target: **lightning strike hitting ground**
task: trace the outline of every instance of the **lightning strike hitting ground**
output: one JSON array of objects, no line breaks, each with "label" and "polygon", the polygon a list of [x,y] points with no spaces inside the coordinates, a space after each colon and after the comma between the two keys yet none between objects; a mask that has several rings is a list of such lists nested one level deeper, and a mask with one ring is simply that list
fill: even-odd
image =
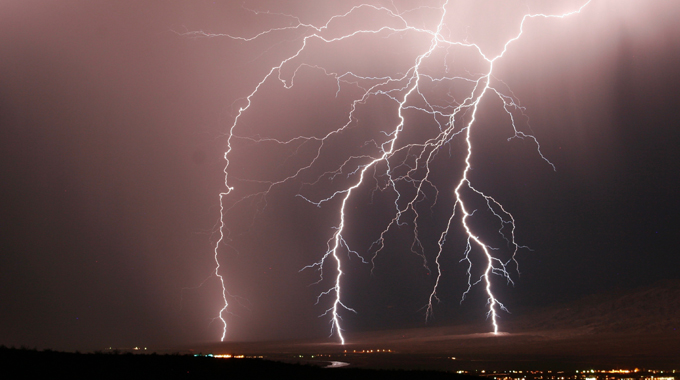
[{"label": "lightning strike hitting ground", "polygon": [[[500,310],[508,311],[493,292],[492,274],[511,284],[510,265],[518,272],[516,254],[523,247],[515,241],[515,219],[499,202],[474,186],[470,178],[474,143],[471,135],[483,100],[495,96],[501,103],[513,138],[528,139],[534,144],[539,157],[551,166],[533,135],[522,131],[516,123],[516,116],[524,111],[510,89],[494,75],[494,66],[524,33],[525,24],[536,18],[559,19],[581,12],[590,1],[568,12],[557,14],[525,14],[515,28],[515,32],[502,46],[502,51],[493,57],[477,43],[446,38],[450,33],[447,17],[457,11],[448,0],[435,6],[427,5],[401,11],[395,6],[358,5],[341,14],[330,17],[325,24],[318,26],[304,23],[293,15],[252,11],[290,20],[292,25],[265,30],[251,36],[240,36],[194,32],[188,35],[210,37],[225,37],[247,43],[280,33],[297,32],[300,44],[298,49],[272,67],[246,98],[227,133],[225,180],[226,191],[220,194],[220,220],[219,239],[215,246],[215,273],[221,284],[224,305],[218,315],[224,325],[221,340],[225,339],[228,327],[223,315],[228,307],[226,281],[220,273],[219,249],[226,239],[225,217],[235,205],[259,197],[266,204],[266,196],[274,188],[310,175],[317,179],[302,185],[313,186],[327,180],[337,188],[319,198],[300,192],[297,196],[318,207],[331,207],[331,201],[339,201],[336,225],[327,242],[327,249],[320,260],[303,268],[319,271],[318,285],[325,282],[324,274],[331,269],[334,275],[329,288],[318,295],[317,304],[330,297],[330,306],[322,315],[330,316],[331,332],[344,344],[341,316],[346,310],[356,313],[342,297],[344,255],[355,255],[368,264],[363,255],[351,249],[346,239],[348,203],[360,188],[374,183],[375,191],[394,193],[394,216],[368,250],[374,269],[388,232],[410,223],[414,235],[410,250],[420,257],[425,268],[429,266],[419,227],[419,205],[428,199],[427,192],[435,192],[434,200],[429,201],[432,211],[440,194],[432,178],[433,162],[446,148],[451,156],[453,138],[459,136],[465,140],[465,152],[461,172],[452,189],[453,207],[448,215],[448,221],[438,234],[435,264],[437,276],[425,307],[425,319],[432,318],[442,275],[441,260],[452,227],[458,217],[467,240],[462,260],[467,264],[467,288],[462,294],[461,303],[476,284],[483,284],[487,297],[488,317],[496,334],[499,330],[498,319]],[[337,97],[343,86],[359,89],[360,95],[352,100],[345,121],[328,132],[285,139],[272,138],[249,134],[240,123],[245,114],[254,112],[264,87],[278,80],[285,89],[292,89],[296,77],[303,68],[321,72],[337,82]],[[408,34],[425,36],[427,42],[415,56],[412,66],[400,72],[377,76],[351,71],[341,72],[327,69],[316,63],[306,63],[304,59],[319,46]],[[236,182],[257,182],[265,187],[260,191],[237,195],[230,173],[234,164],[232,156],[240,140],[254,144],[269,143],[285,146],[296,146],[294,155],[304,146],[316,144],[311,158],[292,172],[272,181],[237,178]],[[327,145],[361,121],[358,109],[376,99],[388,100],[396,104],[396,123],[382,131],[382,140],[373,138],[365,143],[367,153],[347,155],[341,164],[328,170],[319,168]],[[485,241],[472,219],[475,213],[491,213],[499,222],[498,234],[506,241],[509,248],[505,256],[496,253],[498,248]],[[481,72],[457,70],[466,74],[450,75],[454,51],[473,55],[487,67]],[[436,133],[422,131],[415,142],[413,136],[401,139],[406,130],[422,122],[415,119],[414,114],[427,116],[436,127]],[[336,29],[353,27],[359,14],[369,14],[371,19],[387,20],[385,25],[370,24],[366,29],[354,28],[349,32],[339,33]],[[409,14],[414,12],[433,14],[432,20],[438,20],[433,28],[420,27],[409,21]],[[479,260],[484,268],[479,275],[473,274],[473,264]],[[333,180],[341,174],[350,184],[336,185]],[[438,86],[449,86],[444,97],[434,89]],[[228,208],[223,205],[226,197],[233,197]],[[486,210],[475,209],[475,202],[485,205]],[[454,93],[464,93],[461,101],[456,101]]]}]

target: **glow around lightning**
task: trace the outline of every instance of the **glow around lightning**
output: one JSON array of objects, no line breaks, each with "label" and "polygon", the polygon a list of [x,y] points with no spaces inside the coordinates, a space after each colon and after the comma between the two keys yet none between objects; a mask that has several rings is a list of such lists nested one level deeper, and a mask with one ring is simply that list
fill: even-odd
[{"label": "glow around lightning", "polygon": [[[474,144],[471,133],[475,127],[482,100],[491,97],[498,97],[507,116],[507,124],[513,138],[529,139],[535,146],[537,157],[552,165],[542,153],[538,141],[516,123],[516,116],[524,111],[510,90],[494,74],[494,66],[523,34],[525,25],[535,18],[561,19],[581,12],[591,1],[585,2],[578,8],[563,14],[525,14],[517,26],[515,34],[506,41],[501,52],[495,56],[488,55],[479,45],[465,41],[456,41],[446,38],[447,16],[454,11],[448,1],[407,10],[399,10],[394,6],[359,5],[331,17],[322,25],[305,24],[294,16],[283,14],[268,14],[293,21],[290,26],[268,29],[250,36],[244,36],[191,32],[193,36],[224,37],[248,43],[264,37],[297,30],[300,37],[299,48],[286,58],[275,64],[246,97],[227,133],[225,192],[220,194],[221,215],[218,241],[215,247],[215,273],[222,285],[223,305],[218,316],[223,324],[222,341],[227,336],[227,324],[224,315],[227,310],[227,280],[220,273],[220,266],[219,249],[229,237],[224,223],[232,207],[255,197],[265,198],[271,190],[318,169],[326,143],[336,138],[360,120],[356,115],[357,107],[379,97],[396,102],[396,123],[383,131],[384,140],[367,142],[376,148],[374,154],[348,156],[340,166],[327,170],[308,186],[342,175],[352,181],[317,199],[301,192],[296,196],[318,207],[332,207],[338,200],[337,219],[329,236],[326,251],[319,260],[301,269],[319,271],[319,285],[327,283],[330,272],[330,286],[320,292],[316,303],[330,305],[321,315],[330,319],[332,333],[344,344],[342,313],[357,312],[343,297],[342,289],[345,257],[356,256],[375,267],[377,257],[382,253],[388,232],[407,225],[414,231],[411,251],[422,259],[423,266],[430,268],[420,236],[418,221],[421,217],[418,206],[426,199],[425,189],[435,189],[437,196],[453,196],[453,204],[447,223],[438,234],[435,264],[437,276],[429,298],[425,300],[425,319],[433,317],[442,273],[440,259],[446,252],[445,243],[454,224],[459,223],[468,239],[460,261],[467,265],[467,288],[462,292],[461,303],[475,285],[484,287],[487,298],[487,314],[495,334],[499,332],[499,312],[506,310],[493,291],[492,276],[498,276],[512,284],[510,267],[517,268],[515,256],[519,249],[526,248],[515,241],[515,218],[491,196],[477,189],[471,181],[470,173],[473,168]],[[361,95],[353,100],[345,121],[328,120],[338,126],[329,132],[318,135],[299,136],[286,140],[250,135],[240,122],[245,113],[262,111],[257,109],[258,98],[269,81],[278,81],[286,89],[293,88],[297,73],[303,67],[319,70],[337,81],[337,92],[342,91],[342,86],[351,86],[361,89]],[[332,44],[368,37],[380,38],[397,33],[413,33],[426,36],[429,41],[422,49],[409,69],[400,74],[388,73],[383,76],[365,75],[360,72],[334,72],[315,64],[300,62],[304,53],[314,49],[315,43]],[[284,145],[317,143],[316,154],[292,173],[276,180],[258,182],[266,184],[264,190],[231,199],[229,207],[224,208],[224,198],[235,196],[235,186],[230,176],[231,168],[238,163],[231,157],[242,139],[254,144],[267,142]],[[360,187],[373,185],[379,193],[392,192],[395,196],[393,217],[371,246],[362,251],[350,246],[346,238],[348,202]],[[473,52],[486,63],[486,71],[459,76],[448,76],[449,66],[456,63],[445,61],[441,76],[434,76],[425,67],[438,49],[459,49]],[[439,154],[449,154],[453,138],[464,139],[466,149],[462,172],[453,189],[437,189],[431,180],[432,162]],[[470,204],[474,198],[479,199],[499,222],[494,228],[507,242],[511,254],[503,258],[496,254],[496,247],[489,246],[470,222],[476,211]],[[359,13],[366,12],[390,19],[390,25],[359,29],[340,35],[329,32],[329,28]],[[429,116],[439,131],[419,141],[402,141],[401,135],[406,128],[418,128],[406,115],[406,110]],[[425,8],[438,14],[436,28],[428,29],[409,24],[407,14],[412,11]],[[458,90],[469,89],[462,100],[457,101],[452,97],[445,103],[427,91],[433,83],[444,83]],[[475,261],[481,261],[484,268],[479,276],[473,275],[472,268]],[[294,71],[289,79],[282,74],[283,69]],[[435,208],[436,200],[429,205]]]}]

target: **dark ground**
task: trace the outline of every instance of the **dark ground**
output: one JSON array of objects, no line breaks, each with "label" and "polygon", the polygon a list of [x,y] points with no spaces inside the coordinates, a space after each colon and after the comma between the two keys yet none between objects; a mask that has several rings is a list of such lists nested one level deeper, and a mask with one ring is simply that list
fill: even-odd
[{"label": "dark ground", "polygon": [[152,378],[175,379],[250,379],[273,378],[324,379],[346,378],[352,376],[369,377],[373,379],[404,379],[408,378],[431,379],[476,379],[476,377],[432,371],[383,371],[364,369],[325,369],[315,365],[292,364],[259,359],[217,359],[187,355],[125,354],[103,353],[87,354],[46,351],[0,347],[0,377],[4,379],[68,378],[73,379],[145,379]]}]

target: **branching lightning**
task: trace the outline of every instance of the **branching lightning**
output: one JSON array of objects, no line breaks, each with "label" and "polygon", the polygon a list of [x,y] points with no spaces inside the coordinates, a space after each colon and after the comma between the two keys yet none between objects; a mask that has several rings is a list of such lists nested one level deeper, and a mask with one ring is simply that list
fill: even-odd
[{"label": "branching lightning", "polygon": [[[388,232],[407,224],[413,227],[413,240],[410,250],[421,258],[424,267],[430,268],[419,228],[419,205],[427,199],[426,191],[434,191],[436,195],[430,202],[430,208],[434,207],[441,194],[431,179],[433,161],[445,149],[452,150],[451,142],[456,136],[464,139],[465,150],[462,173],[452,189],[453,205],[446,224],[438,234],[436,258],[436,279],[425,308],[426,319],[432,317],[442,276],[441,261],[445,244],[455,221],[459,219],[467,240],[461,261],[467,264],[467,288],[462,294],[461,303],[477,283],[483,286],[487,297],[488,317],[496,334],[499,330],[498,320],[500,311],[508,311],[493,292],[492,275],[496,275],[511,283],[510,266],[517,268],[516,253],[524,247],[515,241],[515,218],[498,201],[474,186],[470,178],[474,143],[471,135],[483,100],[495,96],[501,102],[514,138],[531,140],[539,157],[554,168],[553,164],[544,156],[536,137],[518,128],[515,115],[524,111],[508,86],[494,76],[494,66],[524,33],[525,24],[534,18],[559,19],[579,13],[593,0],[585,1],[579,8],[560,14],[525,14],[517,26],[516,34],[507,40],[499,54],[490,57],[478,44],[447,39],[447,15],[455,11],[447,0],[436,6],[423,6],[399,12],[393,4],[389,7],[363,4],[331,17],[321,27],[305,23],[291,15],[252,11],[292,20],[292,25],[265,30],[251,36],[240,36],[194,32],[189,35],[207,37],[224,37],[248,43],[269,36],[292,31],[299,32],[300,44],[298,49],[272,67],[245,98],[245,105],[240,107],[227,133],[226,165],[224,170],[226,191],[220,194],[220,220],[219,239],[215,246],[215,272],[222,286],[223,306],[218,315],[224,325],[221,340],[225,339],[228,327],[223,315],[228,307],[226,281],[220,273],[219,248],[229,236],[225,234],[225,217],[233,205],[258,197],[264,200],[273,188],[294,181],[318,169],[323,152],[330,141],[349,129],[358,121],[357,108],[376,98],[387,99],[396,105],[396,123],[382,132],[384,140],[371,140],[366,144],[374,148],[372,153],[348,156],[339,167],[324,171],[315,181],[304,184],[312,187],[321,181],[332,181],[341,175],[350,182],[319,199],[301,192],[297,196],[318,207],[329,207],[331,200],[340,203],[333,231],[327,242],[327,249],[320,260],[303,268],[319,271],[319,284],[327,282],[323,274],[333,271],[331,285],[318,295],[317,304],[330,297],[330,307],[321,315],[330,317],[331,331],[344,344],[341,315],[349,311],[356,313],[343,298],[342,290],[344,254],[355,255],[375,266],[377,258],[383,249]],[[253,111],[266,83],[278,80],[285,89],[291,89],[301,68],[317,70],[337,81],[337,94],[344,85],[359,88],[362,94],[352,101],[345,121],[335,129],[317,136],[297,136],[289,140],[247,135],[240,122],[245,114]],[[369,37],[378,38],[406,32],[427,37],[428,42],[416,56],[411,67],[401,73],[372,76],[356,72],[334,72],[318,65],[302,62],[305,54],[319,44],[332,45],[340,42]],[[253,144],[264,143],[297,146],[317,144],[312,158],[292,172],[277,180],[264,182],[264,191],[247,194],[231,201],[232,206],[225,208],[223,200],[231,196],[236,188],[230,175],[233,164],[233,152],[239,140],[246,140]],[[394,193],[394,215],[369,248],[370,261],[350,247],[345,237],[348,223],[348,203],[359,188],[374,183],[377,191]],[[480,236],[471,223],[475,212],[472,199],[480,200],[499,223],[498,234],[507,241],[510,250],[509,259],[494,254],[495,249]],[[483,72],[449,76],[449,52],[456,49],[475,55],[487,66]],[[357,29],[337,36],[331,28],[361,12],[369,13],[391,21],[388,25]],[[429,117],[439,130],[419,142],[400,138],[406,129],[414,127],[408,116],[415,113]],[[437,14],[436,27],[427,29],[410,24],[407,15],[417,9]],[[444,104],[437,96],[428,93],[429,88],[440,83],[467,93],[461,101],[457,102],[452,94]],[[437,73],[428,66],[438,64],[435,55],[443,51],[446,56]],[[479,277],[472,273],[473,264],[480,260],[484,268]],[[282,71],[290,66],[294,69],[288,77]]]}]

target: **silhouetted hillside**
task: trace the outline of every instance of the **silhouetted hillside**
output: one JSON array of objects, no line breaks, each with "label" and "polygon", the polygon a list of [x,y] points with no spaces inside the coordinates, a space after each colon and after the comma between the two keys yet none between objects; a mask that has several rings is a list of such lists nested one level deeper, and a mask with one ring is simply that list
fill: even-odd
[{"label": "silhouetted hillside", "polygon": [[432,371],[384,371],[350,368],[342,368],[326,369],[310,365],[290,364],[260,359],[220,359],[185,355],[88,354],[30,350],[0,347],[0,379],[40,379],[45,378],[92,379],[259,379],[267,378],[326,379],[342,379],[352,377],[364,377],[374,379],[477,379],[476,377]]}]

